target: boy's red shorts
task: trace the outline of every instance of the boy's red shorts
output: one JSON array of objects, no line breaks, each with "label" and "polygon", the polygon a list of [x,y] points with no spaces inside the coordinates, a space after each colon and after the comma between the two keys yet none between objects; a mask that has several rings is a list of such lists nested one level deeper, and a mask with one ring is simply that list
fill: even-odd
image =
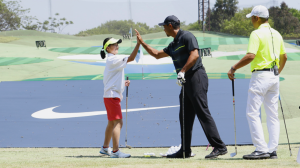
[{"label": "boy's red shorts", "polygon": [[104,98],[104,102],[107,112],[107,116],[109,121],[117,120],[118,119],[122,119],[122,115],[121,106],[120,102],[121,102],[119,98]]}]

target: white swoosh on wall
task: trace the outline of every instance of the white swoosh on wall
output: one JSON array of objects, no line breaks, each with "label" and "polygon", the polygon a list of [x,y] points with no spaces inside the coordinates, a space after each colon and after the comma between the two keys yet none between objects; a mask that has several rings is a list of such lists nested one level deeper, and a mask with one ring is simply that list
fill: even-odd
[{"label": "white swoosh on wall", "polygon": [[[87,112],[69,113],[61,113],[55,112],[52,110],[60,106],[57,106],[53,107],[45,109],[35,112],[31,115],[33,118],[42,119],[57,119],[68,118],[83,117],[108,114],[105,112],[107,111],[101,111]],[[179,107],[179,105],[175,105],[177,106],[166,106],[158,107],[142,108],[128,109],[127,113],[128,112],[133,112],[151,110],[168,108]],[[122,109],[122,112],[126,112],[126,109]]]}]

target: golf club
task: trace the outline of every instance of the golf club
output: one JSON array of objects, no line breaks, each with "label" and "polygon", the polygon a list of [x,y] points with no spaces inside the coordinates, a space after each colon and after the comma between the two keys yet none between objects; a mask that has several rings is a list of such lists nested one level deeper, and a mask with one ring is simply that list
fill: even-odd
[{"label": "golf club", "polygon": [[184,119],[184,85],[185,81],[183,79],[182,84],[182,118],[183,124],[182,122],[183,127],[182,125],[183,129],[183,140],[182,144],[183,146],[182,145],[183,149],[182,147],[183,151],[183,159],[185,159],[185,127],[184,122],[185,124]]},{"label": "golf club", "polygon": [[300,165],[300,147],[299,149],[297,159],[297,161]]},{"label": "golf club", "polygon": [[279,99],[282,113],[285,127],[287,137],[288,143],[289,144],[290,156],[292,156],[292,154],[289,140],[287,129],[284,115],[282,106],[281,99],[280,95],[279,94]]},{"label": "golf club", "polygon": [[235,153],[231,153],[230,156],[233,157],[237,155],[237,151],[236,140],[236,126],[235,111],[235,106],[234,91],[234,79],[232,79],[232,86],[233,100],[233,104],[234,118],[234,123],[235,137]]},{"label": "golf club", "polygon": [[[128,102],[128,86],[126,86],[126,129],[125,142],[125,146],[130,149],[133,148],[131,146],[127,145],[127,116]],[[129,80],[129,77],[127,77],[127,80]]]}]

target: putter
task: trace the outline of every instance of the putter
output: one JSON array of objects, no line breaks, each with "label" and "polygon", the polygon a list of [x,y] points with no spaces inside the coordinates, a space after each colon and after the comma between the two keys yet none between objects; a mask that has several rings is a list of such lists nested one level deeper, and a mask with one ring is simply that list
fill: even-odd
[{"label": "putter", "polygon": [[234,123],[235,137],[235,153],[231,153],[230,156],[233,157],[237,155],[237,151],[236,140],[236,126],[235,111],[235,106],[234,91],[234,78],[232,81],[232,86],[233,100],[233,104],[234,118]]},{"label": "putter", "polygon": [[289,139],[287,129],[284,115],[282,106],[281,99],[280,95],[279,94],[279,99],[281,107],[281,109],[283,117],[285,128],[288,142],[289,146],[290,154],[291,157],[292,155]]},{"label": "putter", "polygon": [[[126,129],[125,142],[125,146],[130,149],[133,148],[129,145],[127,145],[127,116],[128,102],[128,86],[126,86]],[[129,77],[127,77],[127,80],[129,80]]]},{"label": "putter", "polygon": [[182,113],[183,127],[183,143],[182,141],[183,145],[183,159],[185,159],[185,132],[184,117],[184,86],[185,80],[183,80],[182,83]]}]

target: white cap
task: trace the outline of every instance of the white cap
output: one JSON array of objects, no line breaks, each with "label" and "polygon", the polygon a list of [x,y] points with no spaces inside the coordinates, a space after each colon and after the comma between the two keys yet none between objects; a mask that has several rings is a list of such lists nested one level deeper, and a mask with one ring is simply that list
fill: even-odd
[{"label": "white cap", "polygon": [[249,18],[253,16],[257,16],[261,18],[269,18],[269,12],[268,10],[265,6],[259,5],[257,6],[256,6],[252,9],[251,13],[247,14],[246,17]]}]

